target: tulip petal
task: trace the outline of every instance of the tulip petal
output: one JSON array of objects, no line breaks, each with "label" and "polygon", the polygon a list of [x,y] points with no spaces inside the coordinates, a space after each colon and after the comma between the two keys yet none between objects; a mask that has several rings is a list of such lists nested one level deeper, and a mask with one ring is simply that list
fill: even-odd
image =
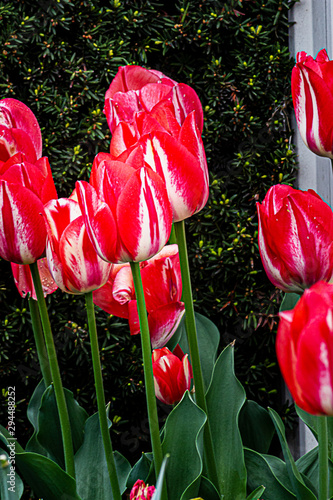
[{"label": "tulip petal", "polygon": [[153,311],[149,312],[148,319],[151,343],[153,349],[164,347],[171,338],[177,329],[185,312],[185,307],[183,302],[173,302],[168,304],[164,305]]},{"label": "tulip petal", "polygon": [[118,199],[117,212],[118,227],[121,240],[124,246],[128,251],[131,261],[137,262],[146,260],[158,253],[168,240],[171,230],[172,218],[172,214],[165,186],[162,180],[156,173],[146,168],[142,168],[134,173],[127,183]]},{"label": "tulip petal", "polygon": [[[37,300],[37,298],[31,275],[30,268],[28,265],[22,265],[11,263],[11,266],[16,287],[17,287],[18,291],[23,298],[29,294],[32,299]],[[54,292],[58,287],[53,279],[51,275],[48,267],[46,258],[42,258],[37,261],[38,269],[41,281],[44,297]]]},{"label": "tulip petal", "polygon": [[194,90],[189,86],[185,84],[180,83],[172,89],[172,100],[175,112],[175,114],[179,124],[182,125],[187,115],[194,111],[195,111],[195,117],[198,128],[201,134],[203,130],[203,112],[200,100],[198,96]]},{"label": "tulip petal", "polygon": [[43,210],[43,205],[37,196],[28,189],[17,184],[12,184],[1,180],[0,185],[0,256],[9,261],[19,264],[29,264],[35,262],[44,252],[46,240],[46,232],[44,220],[42,216]]}]

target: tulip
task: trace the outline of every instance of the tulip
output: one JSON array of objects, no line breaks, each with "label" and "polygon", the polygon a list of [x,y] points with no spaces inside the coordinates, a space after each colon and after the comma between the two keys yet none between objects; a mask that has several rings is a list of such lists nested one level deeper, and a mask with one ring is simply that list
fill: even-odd
[{"label": "tulip", "polygon": [[[167,245],[156,255],[147,262],[142,262],[140,266],[146,304],[151,344],[155,348],[163,347],[173,335],[179,325],[184,312],[184,305],[181,301],[182,288],[178,249],[177,245]],[[116,316],[128,319],[131,333],[133,335],[140,333],[139,321],[133,279],[129,264],[113,265],[109,279],[105,286],[93,292],[93,299],[95,304],[105,311]]]},{"label": "tulip", "polygon": [[130,500],[152,500],[154,492],[155,492],[155,488],[156,487],[147,485],[141,480],[137,480],[132,489],[130,493]]},{"label": "tulip", "polygon": [[276,346],[278,359],[281,371],[287,385],[297,405],[308,413],[315,415],[333,415],[333,352],[332,348],[333,328],[333,285],[323,282],[318,282],[309,289],[305,291],[293,310],[280,313],[280,320],[278,329]]},{"label": "tulip", "polygon": [[165,404],[173,404],[180,401],[185,391],[190,389],[192,377],[193,378],[191,366],[188,359],[188,354],[184,355],[178,344],[173,354],[169,349],[165,347],[161,349],[154,349],[152,354],[153,372],[156,397]]},{"label": "tulip", "polygon": [[32,111],[23,103],[15,99],[10,98],[0,99],[0,164],[7,161],[10,157],[19,152],[25,153],[27,159],[30,163],[34,163],[42,156],[42,138],[40,128],[36,118]]},{"label": "tulip", "polygon": [[302,51],[297,54],[296,64],[293,69],[291,83],[292,95],[296,118],[301,137],[306,145],[311,151],[320,156],[324,156],[333,159],[333,117],[331,111],[333,104],[333,61],[330,61],[325,49],[322,49],[317,55],[316,60]]},{"label": "tulip", "polygon": [[47,231],[47,236],[46,253],[49,269],[54,280],[61,289],[68,293],[81,294],[89,292],[102,286],[107,282],[111,269],[111,265],[100,258],[95,251],[88,236],[84,223],[79,204],[72,199],[63,199],[56,200],[52,200],[44,206]]},{"label": "tulip", "polygon": [[139,66],[133,65],[120,67],[118,72],[105,95],[105,107],[104,109],[111,132],[114,133],[116,126],[121,122],[133,123],[134,115],[141,111],[149,112],[162,101],[168,101],[171,105],[180,125],[187,115],[194,110],[196,111],[196,118],[198,127],[201,134],[203,126],[203,113],[199,98],[192,88],[184,84],[179,84],[158,71],[154,70],[148,70]]},{"label": "tulip", "polygon": [[0,256],[6,260],[19,264],[32,264],[44,254],[46,241],[46,232],[45,223],[42,216],[44,203],[57,196],[47,158],[41,158],[34,164],[27,162],[25,156],[21,153],[17,153],[1,166],[0,175]]},{"label": "tulip", "polygon": [[[26,265],[20,265],[12,263],[11,262],[11,266],[15,283],[19,293],[24,299],[28,294],[35,300],[37,300],[36,292],[34,287],[30,270],[30,267]],[[54,292],[58,287],[54,281],[51,275],[48,267],[46,258],[42,258],[37,261],[39,274],[40,276],[44,297]]]},{"label": "tulip", "polygon": [[150,258],[161,250],[168,240],[171,231],[172,213],[165,186],[160,176],[144,165],[142,156],[137,169],[125,163],[113,160],[111,155],[101,153],[96,156],[93,165],[89,184],[82,181],[77,182],[76,187],[77,195],[84,218],[88,234],[96,251],[102,259],[112,263],[133,262],[140,262]]},{"label": "tulip", "polygon": [[268,277],[274,285],[286,292],[302,293],[304,289],[321,280],[329,282],[333,280],[333,214],[331,209],[313,190],[301,191],[286,185],[275,185],[269,189],[262,204],[257,203],[259,223],[259,248],[262,261]]}]

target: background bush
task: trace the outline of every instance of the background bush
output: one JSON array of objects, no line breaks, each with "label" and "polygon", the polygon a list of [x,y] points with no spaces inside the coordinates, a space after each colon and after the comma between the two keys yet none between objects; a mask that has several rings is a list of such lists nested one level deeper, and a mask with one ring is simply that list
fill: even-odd
[{"label": "background bush", "polygon": [[[196,309],[214,320],[221,333],[221,348],[236,337],[236,370],[250,397],[276,408],[287,418],[291,410],[279,398],[280,381],[274,347],[277,316],[280,294],[268,281],[262,268],[257,245],[256,201],[261,201],[270,186],[280,182],[291,184],[295,177],[295,156],[291,143],[292,134],[289,117],[291,112],[290,73],[293,65],[288,52],[288,11],[294,2],[278,0],[182,0],[178,1],[118,0],[7,0],[0,8],[1,22],[0,85],[2,97],[14,97],[26,103],[37,116],[43,134],[43,154],[49,157],[59,197],[70,195],[77,179],[87,179],[96,152],[108,151],[111,136],[103,113],[104,95],[119,65],[136,64],[157,69],[176,80],[191,85],[197,92],[204,107],[205,123],[203,136],[211,178],[211,194],[206,208],[186,222]],[[99,310],[97,316],[107,398],[112,402],[111,413],[115,446],[132,460],[147,437],[140,338],[129,336],[126,323]],[[0,340],[0,369],[5,409],[7,385],[17,385],[17,435],[23,443],[31,431],[25,416],[27,402],[39,378],[38,369],[28,310],[28,302],[20,298],[13,283],[9,263],[1,260],[0,289],[1,311]],[[84,302],[80,296],[68,296],[58,291],[48,300],[64,383],[91,414],[95,410]]]}]

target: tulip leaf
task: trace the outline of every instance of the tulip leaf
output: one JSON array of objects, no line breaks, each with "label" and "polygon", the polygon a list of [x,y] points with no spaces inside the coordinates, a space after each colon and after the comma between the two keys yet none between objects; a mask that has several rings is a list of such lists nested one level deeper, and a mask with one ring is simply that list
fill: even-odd
[{"label": "tulip leaf", "polygon": [[166,455],[163,460],[161,467],[156,484],[156,488],[153,496],[155,500],[160,500],[162,499],[163,485],[165,474],[167,463],[170,455]]},{"label": "tulip leaf", "polygon": [[51,458],[50,454],[39,442],[37,438],[37,433],[39,429],[38,418],[39,411],[41,403],[42,397],[45,391],[45,384],[43,378],[37,386],[34,391],[29,403],[27,411],[27,416],[34,428],[34,431],[26,446],[26,451],[34,452]]},{"label": "tulip leaf", "polygon": [[140,479],[146,483],[148,478],[152,462],[152,455],[143,453],[140,458],[133,467],[128,477],[126,486],[131,490],[137,480]]},{"label": "tulip leaf", "polygon": [[[318,447],[315,447],[307,453],[297,460],[296,465],[298,470],[302,473],[309,479],[316,489],[317,493],[319,490],[319,472],[318,470],[319,466],[318,451]],[[328,463],[329,471],[329,498],[332,498],[333,494],[333,464],[330,459]]]},{"label": "tulip leaf", "polygon": [[244,451],[246,467],[248,476],[247,478],[249,490],[257,489],[259,487],[264,486],[265,490],[263,496],[263,500],[293,500],[297,497],[292,492],[292,485],[290,481],[285,462],[275,456],[264,455],[249,449],[245,448]]},{"label": "tulip leaf", "polygon": [[258,500],[260,495],[261,496],[264,493],[265,489],[265,487],[264,486],[260,486],[254,490],[247,498],[246,500]]},{"label": "tulip leaf", "polygon": [[[113,496],[106,462],[104,449],[100,426],[98,413],[94,414],[85,421],[84,441],[81,447],[75,455],[75,463],[77,490],[83,500],[112,500]],[[118,452],[114,452],[114,456],[119,484],[121,493],[125,492],[127,478],[130,472],[131,467],[127,460]],[[108,425],[112,426],[110,420]]]},{"label": "tulip leaf", "polygon": [[[36,436],[38,443],[47,450],[51,458],[63,468],[65,468],[61,430],[56,400],[53,386],[49,386],[45,391],[42,397],[38,415],[38,430]],[[82,444],[84,435],[84,425],[88,415],[86,411],[75,401],[71,391],[64,389],[71,427],[74,451],[74,454]]]},{"label": "tulip leaf", "polygon": [[260,453],[268,453],[268,452],[275,430],[274,426],[267,410],[262,407],[254,401],[250,400],[246,400],[240,412],[239,419],[239,428],[241,433],[242,441],[244,446]]},{"label": "tulip leaf", "polygon": [[[287,469],[289,476],[291,482],[293,486],[293,492],[296,494],[297,500],[316,500],[315,494],[310,490],[314,488],[313,485],[308,481],[306,486],[303,477],[298,470],[288,446],[285,433],[285,429],[282,421],[280,417],[273,409],[269,409],[270,414],[278,435],[280,442],[284,458],[286,462]],[[307,487],[311,485],[311,489]]]},{"label": "tulip leaf", "polygon": [[[202,470],[202,447],[203,428],[206,421],[206,414],[193,402],[187,390],[182,399],[168,416],[165,425],[164,439],[162,445],[163,455],[170,455],[166,472],[166,478],[168,494],[169,498],[177,499],[194,498],[197,494],[200,484],[200,477]],[[187,496],[188,493],[193,496]]]},{"label": "tulip leaf", "polygon": [[279,311],[281,312],[289,310],[292,310],[295,306],[300,298],[300,295],[296,293],[288,293],[290,292],[286,293],[285,294],[281,304]]},{"label": "tulip leaf", "polygon": [[24,490],[24,486],[21,479],[17,474],[15,465],[10,463],[9,456],[8,452],[0,448],[0,498],[3,500],[19,500],[22,495]]},{"label": "tulip leaf", "polygon": [[212,500],[220,500],[221,498],[218,492],[213,484],[209,479],[204,476],[201,476],[200,486],[199,488],[198,497],[200,498]]},{"label": "tulip leaf", "polygon": [[23,478],[32,489],[37,497],[47,500],[57,500],[61,499],[76,500],[81,500],[76,491],[76,487],[75,480],[59,467],[55,462],[44,456],[29,452],[16,453],[16,463],[20,473]]},{"label": "tulip leaf", "polygon": [[236,377],[234,371],[234,349],[232,345],[228,345],[223,351],[216,362],[214,369],[210,386],[207,395],[207,406],[211,431],[214,438],[213,443],[217,467],[220,493],[224,495],[226,499],[243,500],[246,496],[246,472],[241,435],[238,426],[238,417],[245,400],[245,392],[242,386]]},{"label": "tulip leaf", "polygon": [[[295,406],[298,415],[301,419],[309,428],[312,432],[316,439],[318,440],[318,424],[321,417],[319,416],[312,415],[306,412],[300,408],[296,405]],[[327,421],[328,445],[329,456],[333,461],[333,417],[326,417]]]},{"label": "tulip leaf", "polygon": [[[217,351],[220,340],[220,335],[218,330],[214,323],[204,316],[198,313],[195,313],[195,317],[200,358],[204,383],[206,388],[208,388],[210,382],[213,369],[216,358]],[[185,313],[177,330],[171,340],[167,345],[172,352],[178,342],[184,352],[190,355],[185,326]]]}]

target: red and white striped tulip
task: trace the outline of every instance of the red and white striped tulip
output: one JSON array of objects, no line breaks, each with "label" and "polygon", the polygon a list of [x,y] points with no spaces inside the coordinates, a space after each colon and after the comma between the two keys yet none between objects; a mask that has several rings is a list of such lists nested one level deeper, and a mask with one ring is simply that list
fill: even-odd
[{"label": "red and white striped tulip", "polygon": [[330,61],[325,49],[321,49],[315,59],[304,52],[298,52],[296,60],[296,64],[293,69],[291,83],[292,95],[296,118],[300,134],[304,142],[311,151],[320,156],[324,156],[333,159],[333,116],[331,111],[333,106],[333,61]]},{"label": "red and white striped tulip", "polygon": [[[179,325],[184,313],[184,304],[181,300],[182,290],[181,276],[178,249],[177,245],[166,245],[160,252],[149,260],[140,264],[142,280],[148,317],[150,337],[153,348],[163,347],[173,335]],[[93,293],[93,299],[95,304],[110,314],[128,319],[131,333],[133,335],[140,333],[140,328],[133,279],[129,263],[113,266],[108,282],[101,288]]]},{"label": "red and white striped tulip", "polygon": [[297,405],[308,413],[315,415],[328,415],[333,416],[333,286],[324,282],[318,282],[309,289],[305,291],[293,310],[280,313],[280,320],[277,335],[276,347],[278,360],[283,377]]},{"label": "red and white striped tulip", "polygon": [[[15,284],[19,293],[23,298],[29,295],[32,299],[37,300],[36,294],[29,266],[11,263],[11,266]],[[37,261],[39,273],[41,281],[44,297],[54,292],[58,287],[51,275],[48,267],[46,258],[42,258]]]},{"label": "red and white striped tulip", "polygon": [[175,117],[180,126],[188,114],[195,110],[196,114],[197,125],[201,134],[203,126],[203,114],[200,101],[195,91],[187,85],[178,83],[156,70],[148,70],[142,67],[134,65],[120,67],[105,96],[105,107],[104,109],[110,129],[113,135],[117,125],[121,122],[132,124],[136,113],[143,111],[150,113],[161,101],[167,101],[172,108]]},{"label": "red and white striped tulip", "polygon": [[130,493],[130,500],[152,500],[155,490],[155,486],[150,486],[145,484],[144,481],[139,479],[140,480],[137,480],[132,489]]},{"label": "red and white striped tulip", "polygon": [[42,156],[42,138],[40,128],[37,119],[31,110],[24,103],[12,98],[0,99],[0,164],[7,161],[10,157],[14,155],[18,152],[24,153],[28,162],[33,163]]},{"label": "red and white striped tulip", "polygon": [[268,277],[274,285],[286,292],[302,293],[308,287],[321,280],[329,282],[333,281],[333,213],[331,209],[313,190],[301,191],[286,185],[275,185],[269,189],[263,202],[257,204],[259,223],[259,248],[262,261]]},{"label": "red and white striped tulip", "polygon": [[145,165],[142,158],[137,169],[125,163],[113,160],[112,156],[105,153],[101,153],[96,156],[93,165],[89,184],[82,181],[77,182],[76,191],[89,236],[97,252],[102,259],[112,263],[137,262],[147,260],[160,251],[167,242],[171,231],[172,219],[172,212],[164,182],[154,171]]},{"label": "red and white striped tulip", "polygon": [[192,369],[188,359],[188,355],[185,356],[178,344],[173,353],[166,347],[159,349],[154,349],[152,355],[153,371],[155,391],[155,395],[159,400],[168,405],[177,403],[181,400],[186,390],[190,390],[191,385],[191,381],[193,377],[192,373]]},{"label": "red and white striped tulip", "polygon": [[79,204],[72,199],[63,199],[53,200],[44,205],[45,215],[48,238],[47,237],[46,253],[49,269],[54,280],[61,289],[67,293],[80,294],[86,293],[96,289],[102,286],[107,282],[111,269],[111,265],[100,258],[95,251],[88,236],[84,223]]}]

